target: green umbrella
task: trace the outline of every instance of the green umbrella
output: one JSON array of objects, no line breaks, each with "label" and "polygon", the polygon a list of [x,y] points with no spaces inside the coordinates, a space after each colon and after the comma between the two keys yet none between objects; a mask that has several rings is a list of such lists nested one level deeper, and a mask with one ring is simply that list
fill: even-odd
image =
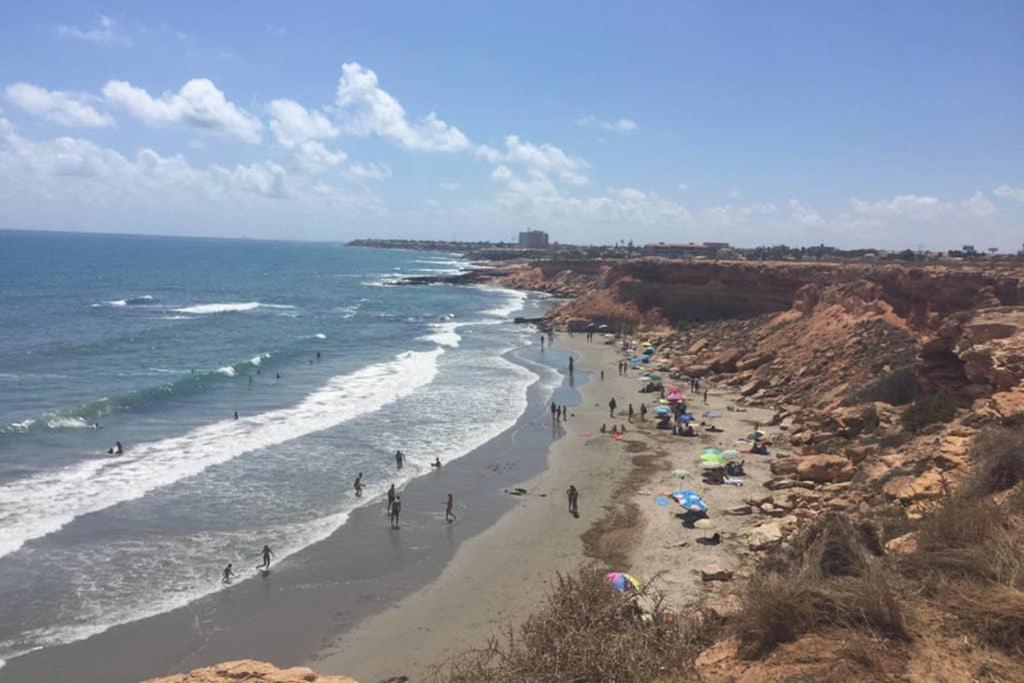
[{"label": "green umbrella", "polygon": [[711,447],[706,447],[700,452],[703,454],[708,454],[721,455],[721,451],[715,448]]},{"label": "green umbrella", "polygon": [[719,454],[704,453],[700,455],[700,460],[707,463],[724,464],[725,460],[723,456]]}]

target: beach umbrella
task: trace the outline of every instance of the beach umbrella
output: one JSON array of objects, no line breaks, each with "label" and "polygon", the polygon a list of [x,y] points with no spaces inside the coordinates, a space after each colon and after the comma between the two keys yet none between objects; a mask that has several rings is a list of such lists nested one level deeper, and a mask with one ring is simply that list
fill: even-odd
[{"label": "beach umbrella", "polygon": [[677,421],[679,422],[688,423],[694,420],[692,415],[685,413],[683,413],[677,416]]},{"label": "beach umbrella", "polygon": [[647,347],[643,350],[642,354],[645,355],[653,355],[655,351],[656,350],[652,347]]},{"label": "beach umbrella", "polygon": [[651,347],[655,345],[651,342],[649,341],[642,343],[642,346],[647,347]]},{"label": "beach umbrella", "polygon": [[671,402],[676,401],[680,401],[684,399],[682,393],[677,390],[675,391],[671,391],[667,394],[666,399]]},{"label": "beach umbrella", "polygon": [[703,416],[707,418],[719,418],[723,415],[719,411],[713,410],[708,411],[704,412]]},{"label": "beach umbrella", "polygon": [[640,584],[638,580],[629,574],[618,572],[611,572],[605,575],[605,581],[615,589],[620,592],[624,592],[629,589],[640,590]]},{"label": "beach umbrella", "polygon": [[645,355],[641,357],[641,362],[644,363],[649,363],[650,361],[650,357],[646,355]]},{"label": "beach umbrella", "polygon": [[669,407],[662,405],[658,405],[654,410],[655,413],[659,415],[667,415],[671,413],[671,409]]},{"label": "beach umbrella", "polygon": [[705,463],[716,463],[720,465],[724,465],[725,459],[721,454],[708,453],[704,453],[699,456],[701,461]]},{"label": "beach umbrella", "polygon": [[635,356],[635,357],[630,358],[630,363],[634,364],[638,364],[647,359],[644,358],[639,356]]},{"label": "beach umbrella", "polygon": [[659,374],[655,373],[650,373],[649,377],[653,380],[660,380],[661,376]]},{"label": "beach umbrella", "polygon": [[722,457],[726,460],[730,460],[734,461],[743,460],[743,456],[740,452],[734,449],[730,449],[722,452]]},{"label": "beach umbrella", "polygon": [[706,447],[700,452],[703,454],[708,454],[721,455],[721,451],[712,447]]},{"label": "beach umbrella", "polygon": [[651,381],[651,377],[649,375],[645,375],[638,378],[639,381]]},{"label": "beach umbrella", "polygon": [[756,430],[750,434],[749,438],[756,441],[765,437],[765,433],[759,430]]}]

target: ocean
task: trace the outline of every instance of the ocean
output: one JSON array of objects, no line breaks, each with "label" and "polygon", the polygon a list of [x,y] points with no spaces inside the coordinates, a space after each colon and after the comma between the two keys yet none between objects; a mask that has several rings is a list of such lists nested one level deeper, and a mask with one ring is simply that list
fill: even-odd
[{"label": "ocean", "polygon": [[[471,265],[450,254],[350,248],[328,244],[0,231],[0,606],[0,659],[81,639],[113,626],[174,609],[221,589],[221,569],[231,561],[244,579],[251,577],[262,544],[270,544],[280,562],[344,526],[350,512],[387,490],[428,472],[435,456],[448,463],[511,427],[527,407],[527,388],[539,383],[550,392],[562,381],[557,371],[531,360],[532,328],[511,323],[511,315],[537,315],[547,304],[538,296],[494,288],[441,285],[396,286],[401,277],[460,272]],[[362,499],[354,495],[353,481],[360,471],[367,486]],[[396,472],[393,455],[399,447],[407,456],[405,468]],[[124,453],[107,453],[118,440]]]}]

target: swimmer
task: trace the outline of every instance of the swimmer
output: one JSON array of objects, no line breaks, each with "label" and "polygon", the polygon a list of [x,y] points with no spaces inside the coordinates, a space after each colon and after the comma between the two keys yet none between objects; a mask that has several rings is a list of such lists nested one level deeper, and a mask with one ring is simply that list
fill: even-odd
[{"label": "swimmer", "polygon": [[265,571],[269,571],[270,561],[274,554],[268,545],[264,545],[260,553],[263,563],[256,568]]},{"label": "swimmer", "polygon": [[436,457],[434,462],[430,465],[435,468],[440,468],[442,465],[440,460],[439,457]]},{"label": "swimmer", "polygon": [[239,418],[238,412],[236,411],[234,411],[233,418],[234,420],[238,420]]},{"label": "swimmer", "polygon": [[122,442],[116,441],[115,443],[115,447],[114,452],[119,455],[124,453],[123,448],[123,447],[121,443]]}]

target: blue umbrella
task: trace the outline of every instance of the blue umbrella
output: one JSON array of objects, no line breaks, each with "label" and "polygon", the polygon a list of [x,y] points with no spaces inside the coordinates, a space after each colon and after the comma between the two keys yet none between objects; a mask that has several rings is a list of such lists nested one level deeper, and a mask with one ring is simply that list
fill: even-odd
[{"label": "blue umbrella", "polygon": [[652,355],[655,351],[656,350],[652,347],[648,347],[643,350],[642,354],[645,355]]},{"label": "blue umbrella", "polygon": [[720,412],[715,410],[709,410],[704,413],[704,417],[711,418],[718,418],[722,416]]},{"label": "blue umbrella", "polygon": [[645,358],[640,356],[638,356],[630,358],[630,363],[637,364],[638,364],[646,360]]},{"label": "blue umbrella", "polygon": [[690,414],[684,413],[677,416],[677,421],[680,422],[686,423],[690,422],[694,420],[694,417]]},{"label": "blue umbrella", "polygon": [[655,413],[659,415],[666,415],[671,413],[671,409],[667,406],[657,406],[654,410]]}]

